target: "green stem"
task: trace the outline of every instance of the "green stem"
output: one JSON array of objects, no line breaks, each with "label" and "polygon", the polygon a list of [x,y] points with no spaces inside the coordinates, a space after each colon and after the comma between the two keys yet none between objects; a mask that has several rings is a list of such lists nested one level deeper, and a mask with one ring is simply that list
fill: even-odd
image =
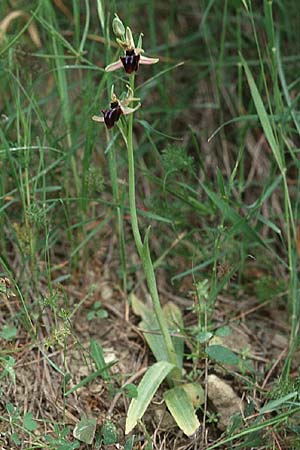
[{"label": "green stem", "polygon": [[[129,199],[130,211],[132,230],[136,246],[143,265],[145,275],[149,291],[152,299],[154,311],[159,325],[160,330],[164,340],[168,356],[168,360],[178,368],[178,364],[176,354],[172,340],[165,320],[159,298],[154,270],[148,243],[147,236],[144,243],[143,243],[139,228],[136,208],[135,185],[135,170],[134,161],[133,138],[133,115],[130,113],[128,123],[127,143],[128,157],[128,172],[129,194]],[[130,77],[130,87],[134,93],[134,84],[135,78],[133,73]],[[179,371],[176,371],[173,375],[175,379],[180,377]]]},{"label": "green stem", "polygon": [[[128,172],[129,194],[130,212],[132,229],[137,249],[140,256],[142,259],[143,248],[143,244],[138,224],[138,220],[136,210],[135,185],[135,170],[134,163],[133,140],[133,114],[130,113],[128,123],[127,141],[128,161]],[[134,93],[134,74],[130,76],[130,87]]]}]

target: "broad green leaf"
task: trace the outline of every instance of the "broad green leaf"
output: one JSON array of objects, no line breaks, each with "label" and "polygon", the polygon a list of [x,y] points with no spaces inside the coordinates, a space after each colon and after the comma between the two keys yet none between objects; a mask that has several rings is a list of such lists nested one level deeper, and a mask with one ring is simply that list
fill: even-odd
[{"label": "broad green leaf", "polygon": [[142,331],[146,341],[154,356],[157,361],[168,361],[168,355],[164,340],[162,336],[160,331],[159,326],[154,313],[150,311],[147,319],[140,322],[139,325]]},{"label": "broad green leaf", "polygon": [[200,425],[199,421],[195,413],[193,405],[186,392],[182,387],[176,387],[169,390],[164,393],[164,398],[168,408],[170,412],[180,429],[188,436],[193,435],[198,429]]},{"label": "broad green leaf", "polygon": [[33,415],[32,412],[27,412],[29,413],[26,413],[23,419],[23,425],[26,430],[30,431],[34,431],[36,430],[38,425],[36,421],[33,419]]},{"label": "broad green leaf", "polygon": [[133,435],[134,436],[130,436],[126,441],[124,445],[124,450],[132,450],[133,448],[135,436]]},{"label": "broad green leaf", "polygon": [[207,347],[206,352],[209,358],[214,360],[222,364],[237,365],[241,362],[241,360],[238,355],[237,355],[229,349],[228,348],[221,345],[211,345]]},{"label": "broad green leaf", "polygon": [[196,341],[202,344],[208,341],[212,338],[213,334],[212,332],[206,331],[207,332],[203,331],[204,332],[199,332],[195,337]]},{"label": "broad green leaf", "polygon": [[101,430],[103,438],[103,444],[106,445],[111,445],[117,442],[118,438],[117,430],[115,425],[114,424],[114,423],[109,420],[106,420],[103,425]]},{"label": "broad green leaf", "polygon": [[91,444],[94,438],[97,423],[97,419],[95,418],[91,418],[83,417],[76,425],[73,431],[73,436],[77,439],[87,444]]},{"label": "broad green leaf", "polygon": [[[179,307],[172,302],[168,302],[163,308],[163,313],[167,321],[168,327],[171,334],[180,333],[184,326],[183,322],[182,313]],[[177,356],[178,366],[182,368],[183,361],[184,345],[184,341],[183,337],[179,336],[172,336],[173,345]]]},{"label": "broad green leaf", "polygon": [[129,383],[122,388],[122,392],[129,398],[137,398],[138,394],[137,388],[133,383]]},{"label": "broad green leaf", "polygon": [[231,330],[229,326],[226,325],[226,326],[221,327],[216,330],[215,332],[215,336],[224,337],[226,337],[230,335],[231,334]]},{"label": "broad green leaf", "polygon": [[94,319],[95,317],[95,311],[89,311],[87,315],[87,320],[90,321]]},{"label": "broad green leaf", "polygon": [[101,310],[97,310],[96,314],[97,318],[103,319],[108,317],[108,311],[104,309],[99,309]]},{"label": "broad green leaf", "polygon": [[183,322],[182,313],[180,309],[177,305],[172,302],[169,302],[164,305],[163,310],[164,315],[166,318],[169,325],[175,329],[179,331],[178,328],[182,329],[183,325]]},{"label": "broad green leaf", "polygon": [[158,388],[162,382],[170,373],[174,369],[174,365],[166,361],[159,361],[151,366],[147,371],[143,377],[138,387],[138,394],[137,398],[132,400],[129,407],[127,417],[126,419],[125,434],[127,434],[136,426],[137,422],[141,419]]},{"label": "broad green leaf", "polygon": [[11,340],[15,338],[17,334],[17,328],[13,326],[5,325],[0,332],[0,338],[7,340]]},{"label": "broad green leaf", "polygon": [[136,295],[132,293],[129,298],[134,314],[138,315],[139,316],[143,319],[147,317],[149,313],[149,311],[152,311],[145,303],[140,300],[139,299]]},{"label": "broad green leaf", "polygon": [[9,414],[12,418],[19,418],[19,413],[17,408],[15,409],[14,405],[10,402],[6,404],[6,409]]},{"label": "broad green leaf", "polygon": [[15,445],[19,445],[17,446],[21,445],[21,442],[19,436],[17,432],[13,432],[11,435],[11,438]]}]

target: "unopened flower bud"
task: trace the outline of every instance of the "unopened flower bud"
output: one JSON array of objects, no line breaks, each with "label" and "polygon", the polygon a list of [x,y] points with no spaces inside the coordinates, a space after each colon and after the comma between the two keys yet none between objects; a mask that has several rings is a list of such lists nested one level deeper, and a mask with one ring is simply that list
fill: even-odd
[{"label": "unopened flower bud", "polygon": [[125,33],[125,28],[122,21],[121,22],[120,18],[116,15],[114,19],[113,20],[112,25],[113,31],[116,37],[123,37]]}]

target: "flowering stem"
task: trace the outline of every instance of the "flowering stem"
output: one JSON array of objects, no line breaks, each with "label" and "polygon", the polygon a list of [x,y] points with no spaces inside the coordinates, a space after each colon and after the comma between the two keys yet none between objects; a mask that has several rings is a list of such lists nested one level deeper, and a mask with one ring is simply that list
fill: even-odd
[{"label": "flowering stem", "polygon": [[[133,140],[133,114],[130,113],[128,123],[127,143],[128,157],[128,171],[129,193],[130,212],[132,229],[137,249],[140,256],[142,259],[142,252],[143,244],[139,229],[137,216],[136,209],[135,186],[135,170],[134,163]],[[134,91],[135,76],[133,73],[130,77],[130,86],[133,93]]]},{"label": "flowering stem", "polygon": [[[161,306],[158,293],[156,279],[148,243],[147,234],[143,244],[143,242],[139,228],[136,209],[135,186],[135,171],[134,162],[133,139],[133,114],[130,113],[128,123],[127,144],[128,158],[128,172],[129,194],[130,213],[132,229],[136,246],[140,257],[141,258],[148,287],[152,300],[154,310],[159,326],[162,335],[164,340],[168,356],[168,360],[177,367],[178,367],[177,357]],[[135,74],[130,74],[130,87],[134,94],[134,88]],[[180,370],[176,370],[173,374],[173,378],[180,378]]]}]

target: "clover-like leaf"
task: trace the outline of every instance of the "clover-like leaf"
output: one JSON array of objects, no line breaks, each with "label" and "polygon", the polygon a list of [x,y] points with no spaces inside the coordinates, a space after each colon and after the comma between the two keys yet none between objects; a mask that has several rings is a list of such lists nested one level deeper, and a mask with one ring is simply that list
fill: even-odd
[{"label": "clover-like leaf", "polygon": [[94,438],[97,423],[97,419],[95,418],[82,417],[81,419],[76,425],[73,431],[73,436],[77,439],[87,444],[91,444]]}]

